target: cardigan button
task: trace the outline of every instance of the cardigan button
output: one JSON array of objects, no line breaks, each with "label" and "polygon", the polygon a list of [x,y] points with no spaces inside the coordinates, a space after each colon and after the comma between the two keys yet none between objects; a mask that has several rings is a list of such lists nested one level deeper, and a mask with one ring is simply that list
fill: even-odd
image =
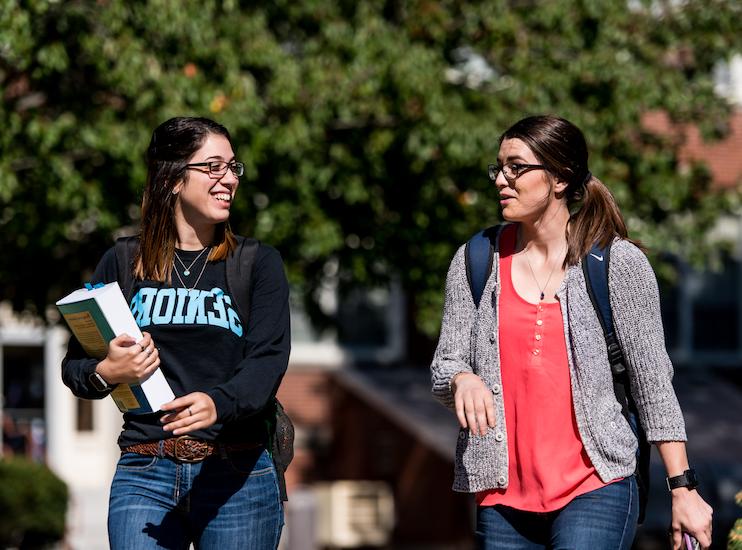
[{"label": "cardigan button", "polygon": [[492,331],[491,333],[490,331],[489,338],[491,343],[494,343],[496,339],[496,335],[494,331]]},{"label": "cardigan button", "polygon": [[497,481],[497,482],[499,486],[503,486],[506,484],[507,480],[508,479],[504,476],[500,476]]},{"label": "cardigan button", "polygon": [[494,394],[499,394],[501,391],[501,386],[498,384],[494,384],[492,388],[493,395]]},{"label": "cardigan button", "polygon": [[501,432],[497,432],[495,435],[495,439],[498,443],[499,442],[503,441],[504,437],[504,434]]},{"label": "cardigan button", "polygon": [[466,433],[463,429],[459,434],[459,439],[464,440],[466,437]]}]

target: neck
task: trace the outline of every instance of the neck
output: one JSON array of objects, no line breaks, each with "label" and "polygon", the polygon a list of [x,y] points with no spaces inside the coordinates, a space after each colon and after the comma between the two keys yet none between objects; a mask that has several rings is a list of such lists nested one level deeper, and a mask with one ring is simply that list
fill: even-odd
[{"label": "neck", "polygon": [[565,206],[550,213],[546,213],[535,221],[522,221],[519,225],[519,250],[526,249],[549,256],[563,253],[566,246],[566,232],[569,220],[569,212]]},{"label": "neck", "polygon": [[176,230],[177,234],[176,241],[176,248],[187,251],[194,250],[200,250],[208,246],[212,245],[214,237],[214,225],[200,230],[189,225],[182,226],[176,223]]}]

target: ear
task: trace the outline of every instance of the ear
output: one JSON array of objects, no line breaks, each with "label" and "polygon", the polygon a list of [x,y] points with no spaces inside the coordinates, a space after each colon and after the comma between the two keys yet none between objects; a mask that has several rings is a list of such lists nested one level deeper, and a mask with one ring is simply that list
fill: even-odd
[{"label": "ear", "polygon": [[184,184],[184,180],[179,180],[172,189],[171,192],[174,195],[178,195],[181,190]]},{"label": "ear", "polygon": [[560,179],[556,179],[553,184],[553,190],[556,197],[559,198],[563,197],[568,187],[568,183]]}]

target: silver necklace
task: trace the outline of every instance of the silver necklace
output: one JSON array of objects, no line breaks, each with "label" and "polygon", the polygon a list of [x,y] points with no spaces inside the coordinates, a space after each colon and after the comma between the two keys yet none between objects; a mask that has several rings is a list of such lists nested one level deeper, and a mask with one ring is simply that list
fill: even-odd
[{"label": "silver necklace", "polygon": [[175,253],[175,257],[180,263],[184,267],[183,275],[187,277],[190,275],[190,270],[196,262],[203,254],[206,250],[211,247],[207,247],[202,250],[190,264],[189,266],[186,266],[184,262],[180,258],[176,250]]},{"label": "silver necklace", "polygon": [[525,246],[523,250],[530,272],[540,292],[540,301],[543,301],[545,297],[545,291],[555,270],[558,263],[554,264],[550,272],[546,282],[542,287],[539,283],[531,264],[528,256],[528,252]]},{"label": "silver necklace", "polygon": [[[196,280],[190,288],[186,285],[178,272],[177,267],[173,261],[173,270],[175,273],[182,286],[189,291],[192,291],[196,287],[200,280],[205,270],[205,268],[208,262],[208,255],[207,258],[203,265],[199,275]],[[193,261],[189,267],[192,267],[196,260]],[[202,251],[197,258],[201,256],[204,251]],[[205,250],[210,249],[208,246]],[[177,259],[180,261],[180,258]],[[177,252],[176,255],[177,258]]]}]

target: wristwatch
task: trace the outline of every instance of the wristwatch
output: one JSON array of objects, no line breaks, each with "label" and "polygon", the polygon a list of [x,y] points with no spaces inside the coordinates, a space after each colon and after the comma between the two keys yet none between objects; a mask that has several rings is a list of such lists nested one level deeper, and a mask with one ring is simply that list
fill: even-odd
[{"label": "wristwatch", "polygon": [[694,469],[689,468],[680,475],[666,478],[667,487],[669,491],[682,487],[686,487],[689,491],[695,489],[699,484],[699,482]]},{"label": "wristwatch", "polygon": [[112,386],[108,384],[98,372],[94,371],[88,377],[91,384],[97,391],[101,392],[105,392],[111,390]]}]

